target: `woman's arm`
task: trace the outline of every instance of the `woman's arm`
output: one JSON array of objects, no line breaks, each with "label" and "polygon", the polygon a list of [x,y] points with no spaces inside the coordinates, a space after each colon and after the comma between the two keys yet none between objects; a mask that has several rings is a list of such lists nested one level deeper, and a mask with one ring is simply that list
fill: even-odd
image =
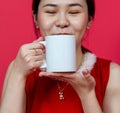
[{"label": "woman's arm", "polygon": [[[35,68],[39,68],[42,63],[42,61],[44,57],[42,50],[43,47],[42,46],[39,42],[40,39],[38,39],[38,40],[32,43],[23,45],[20,49],[15,59],[10,65],[6,74],[6,77],[4,83],[2,95],[1,99],[0,108],[0,113],[25,113],[26,107],[26,102],[25,87],[27,76],[32,73],[37,69]],[[37,52],[36,54],[36,50],[37,48]]]},{"label": "woman's arm", "polygon": [[104,101],[104,107],[103,105],[104,109],[104,113],[120,113],[120,66],[114,63],[111,63],[110,70],[111,70],[110,72],[110,76],[106,91]]},{"label": "woman's arm", "polygon": [[101,108],[99,104],[96,96],[95,91],[92,91],[92,92],[86,95],[82,96],[81,101],[84,113],[103,113]]},{"label": "woman's arm", "polygon": [[83,78],[86,83],[87,84],[84,84],[83,90],[79,90],[79,87],[78,90],[78,94],[80,98],[84,113],[103,113],[98,101],[96,95],[95,91],[95,87],[96,83],[94,77],[93,79],[93,75],[92,77],[89,72],[87,73],[83,73]]},{"label": "woman's arm", "polygon": [[14,62],[12,62],[9,67],[8,69],[4,83],[2,95],[1,100],[0,109],[0,113],[25,113],[26,102],[24,101],[26,100],[25,97],[26,99],[25,94],[25,82],[26,82],[25,78],[22,78],[22,76],[15,72]]},{"label": "woman's arm", "polygon": [[[103,104],[103,112],[102,110],[102,109],[101,109],[95,94],[95,90],[91,90],[90,92],[86,93],[83,94],[85,95],[80,95],[81,100],[84,112],[85,113],[103,113],[101,112],[106,113],[120,113],[120,66],[114,63],[111,63],[110,66],[110,75],[108,83],[106,90]],[[88,79],[88,84],[91,80],[91,84],[93,80],[92,79],[91,77],[89,81]],[[87,81],[87,78],[86,79]]]}]

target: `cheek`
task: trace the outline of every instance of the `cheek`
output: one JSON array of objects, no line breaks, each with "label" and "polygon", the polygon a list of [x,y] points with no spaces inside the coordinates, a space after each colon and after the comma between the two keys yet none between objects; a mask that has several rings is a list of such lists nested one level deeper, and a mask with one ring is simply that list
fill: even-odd
[{"label": "cheek", "polygon": [[73,21],[72,24],[75,30],[80,32],[85,30],[87,26],[87,21],[83,20],[78,19],[80,20],[79,21],[77,20],[78,21]]},{"label": "cheek", "polygon": [[52,21],[49,21],[51,20],[47,18],[43,15],[38,17],[38,22],[41,33],[45,33],[49,32],[50,28],[51,30],[52,25]]},{"label": "cheek", "polygon": [[[88,21],[86,18],[82,19],[78,18],[80,19],[77,19],[77,21],[72,21],[72,25],[76,36],[76,45],[79,46],[82,39],[85,33]],[[78,20],[79,20],[79,21],[78,22]]]},{"label": "cheek", "polygon": [[70,21],[73,22],[74,25],[76,29],[80,30],[80,31],[86,28],[87,27],[88,19],[88,15],[85,13],[84,13],[80,15],[75,19]]},{"label": "cheek", "polygon": [[86,29],[86,23],[84,23],[79,21],[79,25],[76,21],[74,24],[74,33],[75,31],[77,45],[80,43],[85,33]]}]

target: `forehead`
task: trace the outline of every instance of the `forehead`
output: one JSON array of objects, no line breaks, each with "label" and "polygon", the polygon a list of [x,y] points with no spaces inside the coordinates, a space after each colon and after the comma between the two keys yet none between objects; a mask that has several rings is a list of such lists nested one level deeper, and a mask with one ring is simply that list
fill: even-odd
[{"label": "forehead", "polygon": [[71,4],[78,3],[84,6],[84,5],[88,5],[86,4],[86,0],[41,0],[40,5],[51,4],[62,5],[66,5]]}]

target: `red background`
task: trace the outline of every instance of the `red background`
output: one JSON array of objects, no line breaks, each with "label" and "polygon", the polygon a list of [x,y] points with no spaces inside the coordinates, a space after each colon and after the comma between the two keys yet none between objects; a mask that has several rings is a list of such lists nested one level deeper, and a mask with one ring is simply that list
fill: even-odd
[{"label": "red background", "polygon": [[[32,0],[0,0],[0,93],[1,95],[1,91],[5,74],[9,63],[10,63],[10,61],[14,59],[17,53],[18,49],[22,44],[31,42],[35,39],[35,35],[33,25],[32,14],[32,10],[31,6],[32,4]],[[119,12],[120,8],[119,6],[120,2],[119,0],[113,1],[115,0],[96,0],[96,13],[95,18],[92,24],[91,29],[89,32],[89,36],[84,40],[83,45],[91,50],[99,56],[105,58],[110,59],[120,64],[120,49],[119,51],[120,45],[120,31],[119,33],[120,27],[120,16]]]}]

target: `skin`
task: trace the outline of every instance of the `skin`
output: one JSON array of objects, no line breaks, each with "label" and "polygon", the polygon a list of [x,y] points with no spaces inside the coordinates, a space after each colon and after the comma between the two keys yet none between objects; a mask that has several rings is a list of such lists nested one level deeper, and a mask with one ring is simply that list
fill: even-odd
[{"label": "skin", "polygon": [[[44,37],[48,35],[60,34],[70,34],[75,35],[76,39],[76,47],[77,65],[78,69],[81,63],[84,56],[84,55],[81,50],[81,41],[86,29],[90,23],[90,21],[88,21],[88,14],[87,5],[85,1],[86,0],[41,0],[38,10],[38,15],[34,15],[36,21],[35,22],[38,26],[39,27],[42,34],[41,38],[31,43],[21,46],[16,57],[9,66],[7,71],[3,89],[1,100],[0,109],[0,113],[25,113],[26,103],[25,88],[25,84],[27,76],[32,73],[38,68],[39,68],[42,63],[42,62],[45,57],[43,50],[43,45],[41,45],[38,41],[45,40]],[[119,85],[120,77],[120,66],[112,62],[110,65],[110,76],[105,94],[103,106],[103,112],[101,109],[98,103],[98,101],[96,97],[95,90],[96,81],[95,80],[89,72],[90,71],[84,70],[83,73],[83,77],[82,75],[81,77],[79,72],[71,73],[54,73],[40,72],[39,77],[46,76],[50,78],[55,78],[66,81],[74,88],[78,95],[81,101],[84,112],[85,113],[120,113],[120,107],[119,109],[120,101],[120,83]],[[14,103],[15,107],[10,103]],[[35,50],[36,48],[37,52]]]}]

